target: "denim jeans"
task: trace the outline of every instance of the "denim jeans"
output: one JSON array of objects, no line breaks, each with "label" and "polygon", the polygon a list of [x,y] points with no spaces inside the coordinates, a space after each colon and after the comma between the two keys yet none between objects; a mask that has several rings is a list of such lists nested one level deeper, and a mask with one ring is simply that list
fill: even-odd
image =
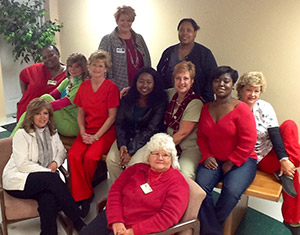
[{"label": "denim jeans", "polygon": [[[201,224],[200,229],[200,234],[203,235],[203,234],[218,235],[223,234],[222,225],[225,221],[238,202],[244,192],[252,182],[255,177],[257,168],[255,159],[249,158],[244,164],[239,167],[235,166],[226,174],[223,176],[222,165],[224,162],[217,160],[218,164],[218,168],[214,170],[207,169],[204,164],[200,164],[198,168],[197,173],[196,181],[205,191],[207,195],[201,206],[199,215]],[[213,203],[212,193],[214,188],[220,180],[223,180],[223,186],[219,197],[215,206]]]}]

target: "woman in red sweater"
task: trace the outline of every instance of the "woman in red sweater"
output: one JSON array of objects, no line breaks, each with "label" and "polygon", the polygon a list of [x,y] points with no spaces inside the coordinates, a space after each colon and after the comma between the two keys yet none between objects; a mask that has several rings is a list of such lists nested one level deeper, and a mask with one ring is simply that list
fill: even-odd
[{"label": "woman in red sweater", "polygon": [[179,165],[177,158],[177,152],[172,137],[164,133],[160,133],[154,135],[147,144],[145,156],[148,156],[148,164],[140,163],[134,165],[123,171],[112,186],[108,194],[107,209],[99,214],[93,221],[80,232],[80,235],[108,235],[112,234],[125,235],[137,235],[153,233],[163,231],[176,224],[182,217],[187,207],[189,195],[189,187],[182,174],[178,171]]},{"label": "woman in red sweater", "polygon": [[[254,148],[256,141],[256,130],[255,121],[250,109],[245,103],[233,98],[231,94],[233,89],[234,84],[238,78],[238,72],[227,66],[221,66],[212,71],[211,79],[216,100],[204,106],[201,113],[197,135],[198,135],[197,142],[202,154],[202,158],[198,168],[196,181],[206,192],[207,196],[202,205],[200,210],[201,234],[223,234],[222,225],[238,202],[241,196],[254,179],[256,172],[256,161],[257,157]],[[220,180],[224,180],[222,190],[216,205],[213,204],[212,193],[215,186]]]}]

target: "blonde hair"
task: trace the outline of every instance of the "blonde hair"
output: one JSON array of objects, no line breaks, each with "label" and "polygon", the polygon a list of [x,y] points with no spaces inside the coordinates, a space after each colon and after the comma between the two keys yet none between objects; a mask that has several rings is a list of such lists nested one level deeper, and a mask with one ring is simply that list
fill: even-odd
[{"label": "blonde hair", "polygon": [[195,66],[192,62],[188,61],[183,61],[179,63],[174,67],[173,75],[172,73],[173,79],[173,83],[176,75],[177,74],[181,72],[189,72],[190,76],[190,77],[193,81],[195,77]]},{"label": "blonde hair", "polygon": [[171,154],[172,160],[172,167],[179,170],[180,169],[180,165],[179,165],[176,147],[172,137],[169,135],[165,133],[158,133],[154,135],[150,138],[150,141],[146,144],[145,158],[146,156],[145,162],[149,163],[149,159],[150,155],[151,152],[157,150],[164,150],[169,153]]},{"label": "blonde hair", "polygon": [[238,93],[238,96],[240,96],[240,93],[244,86],[248,85],[256,87],[260,87],[260,91],[261,93],[265,92],[266,88],[266,80],[262,72],[252,71],[253,72],[244,73],[239,79],[236,85],[236,89]]},{"label": "blonde hair", "polygon": [[34,116],[42,111],[44,108],[47,109],[47,110],[49,114],[49,120],[47,124],[48,127],[51,135],[55,134],[56,132],[55,124],[53,118],[53,109],[50,103],[44,99],[42,98],[36,98],[32,100],[27,107],[27,108],[24,120],[21,125],[22,128],[28,133],[34,130]]},{"label": "blonde hair", "polygon": [[112,65],[111,58],[108,52],[103,50],[98,50],[96,51],[90,55],[89,59],[88,60],[88,65],[91,65],[95,60],[100,59],[98,60],[103,60],[105,64],[105,68],[107,69],[107,73],[109,71]]},{"label": "blonde hair", "polygon": [[117,9],[115,13],[114,14],[115,20],[118,21],[119,17],[120,19],[121,14],[127,15],[129,17],[129,21],[132,22],[134,22],[136,14],[134,9],[132,7],[124,5],[117,7]]}]

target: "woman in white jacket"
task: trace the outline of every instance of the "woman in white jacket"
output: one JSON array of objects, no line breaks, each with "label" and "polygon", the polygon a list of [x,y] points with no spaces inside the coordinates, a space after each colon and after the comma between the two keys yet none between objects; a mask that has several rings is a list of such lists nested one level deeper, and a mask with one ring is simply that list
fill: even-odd
[{"label": "woman in white jacket", "polygon": [[13,138],[13,151],[11,157],[4,169],[3,176],[3,185],[7,193],[15,197],[26,199],[33,199],[38,201],[41,226],[41,234],[49,234],[53,235],[57,234],[57,227],[56,220],[58,208],[61,208],[72,221],[75,229],[79,231],[85,224],[80,217],[80,212],[64,182],[60,178],[57,172],[58,167],[62,164],[66,156],[66,152],[55,128],[53,120],[53,113],[52,106],[45,100],[41,98],[36,98],[30,102],[27,108],[27,113],[20,129],[18,130]]}]

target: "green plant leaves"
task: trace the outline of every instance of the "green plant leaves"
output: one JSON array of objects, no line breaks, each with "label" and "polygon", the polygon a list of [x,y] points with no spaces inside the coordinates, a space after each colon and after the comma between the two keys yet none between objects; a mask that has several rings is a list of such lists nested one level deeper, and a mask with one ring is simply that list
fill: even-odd
[{"label": "green plant leaves", "polygon": [[27,63],[32,60],[36,63],[42,61],[41,52],[45,46],[51,44],[55,45],[54,37],[56,32],[59,32],[63,26],[62,24],[57,24],[57,20],[53,21],[45,21],[45,15],[46,13],[43,7],[43,0],[25,0],[21,3],[11,0],[0,0],[0,32],[4,37],[4,39],[10,43],[14,47],[13,52],[14,60],[20,60],[20,63],[26,62]]}]

